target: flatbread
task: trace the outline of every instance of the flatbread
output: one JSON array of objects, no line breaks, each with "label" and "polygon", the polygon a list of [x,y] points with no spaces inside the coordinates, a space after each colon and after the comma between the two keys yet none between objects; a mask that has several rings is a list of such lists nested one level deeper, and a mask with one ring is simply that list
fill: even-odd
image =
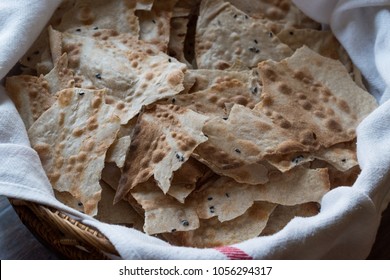
[{"label": "flatbread", "polygon": [[198,229],[191,231],[171,233],[163,236],[171,243],[175,245],[202,248],[207,248],[230,245],[249,239],[253,238],[259,235],[266,225],[269,217],[276,205],[264,202],[260,202],[254,204],[245,214],[235,219],[221,223],[215,218],[204,220],[200,220],[200,225]]},{"label": "flatbread", "polygon": [[287,27],[289,26],[293,26],[297,28],[311,28],[318,29],[321,27],[319,23],[315,22],[309,18],[295,6],[295,4],[290,0],[279,1],[259,0],[255,1],[247,0],[226,0],[239,9],[251,16],[255,18],[264,19],[274,23],[282,24]]},{"label": "flatbread", "polygon": [[[171,18],[170,27],[170,35],[168,45],[168,49],[167,53],[171,56],[174,57],[179,61],[187,65],[188,68],[192,68],[192,65],[186,60],[184,52],[184,48],[185,40],[187,33],[187,27],[189,20],[189,16],[175,16],[175,15]],[[175,13],[175,10],[172,12]]]},{"label": "flatbread", "polygon": [[184,89],[182,85],[186,66],[158,51],[154,46],[146,44],[131,36],[125,34],[119,35],[113,30],[100,30],[91,32],[91,36],[85,37],[67,33],[51,32],[52,36],[62,40],[62,53],[67,51],[69,59],[69,68],[74,71],[76,80],[83,88],[108,88],[110,97],[107,102],[116,104],[117,112],[121,119],[121,123],[125,124],[140,112],[142,106],[150,104],[158,100],[175,95]]},{"label": "flatbread", "polygon": [[245,65],[249,67],[254,67],[260,62],[268,59],[272,59],[278,61],[292,54],[292,50],[286,45],[280,42],[280,40],[270,32],[261,21],[254,19],[223,0],[206,0],[201,3],[196,33],[196,47],[195,45],[197,67],[201,68],[218,69],[223,70],[232,66],[235,61],[239,60]]},{"label": "flatbread", "polygon": [[213,117],[218,116],[222,118],[227,118],[230,110],[227,107],[228,104],[240,104],[249,108],[253,109],[260,100],[260,86],[255,83],[255,78],[252,73],[252,71],[239,71],[241,72],[231,71],[228,72],[219,70],[193,70],[190,75],[195,76],[195,83],[191,90],[192,91],[196,91],[189,94],[181,94],[168,99],[168,103],[173,103],[179,106],[185,107],[207,116]]},{"label": "flatbread", "polygon": [[327,30],[301,29],[294,28],[286,28],[276,35],[281,41],[290,47],[294,51],[304,46],[308,47],[312,50],[323,56],[341,61],[347,69],[348,73],[353,71],[353,65],[351,60],[345,50],[331,31]]},{"label": "flatbread", "polygon": [[264,230],[262,231],[261,236],[266,236],[274,234],[278,232],[284,228],[294,217],[310,217],[315,215],[319,213],[319,207],[318,203],[307,203],[293,206],[288,206],[278,205],[272,213]]},{"label": "flatbread", "polygon": [[330,184],[331,189],[342,186],[353,186],[354,183],[357,179],[361,172],[360,166],[358,165],[353,167],[348,170],[344,171],[340,171],[330,164],[324,161],[317,159],[310,163],[310,168],[326,168],[328,169]]},{"label": "flatbread", "polygon": [[314,157],[317,159],[327,162],[335,168],[340,171],[345,171],[349,170],[354,167],[358,166],[356,151],[356,142],[353,141],[348,143],[341,143],[331,147],[329,149],[321,150],[316,153]]},{"label": "flatbread", "polygon": [[139,0],[135,1],[137,2],[136,6],[136,10],[145,10],[150,11],[152,8],[154,0]]},{"label": "flatbread", "polygon": [[[306,47],[302,47],[295,52],[295,55],[286,60],[288,67],[297,72],[301,69],[306,68],[315,79],[326,87],[335,95],[336,100],[330,100],[337,105],[338,109],[346,110],[346,113],[356,114],[356,119],[353,121],[345,120],[346,126],[355,127],[371,112],[378,107],[378,105],[374,97],[365,90],[358,86],[356,84],[351,78],[342,63],[336,60],[330,59],[317,54]],[[342,100],[346,101],[350,110],[345,106]],[[325,100],[320,100],[326,103],[326,98]]]},{"label": "flatbread", "polygon": [[257,193],[254,199],[257,201],[266,201],[283,205],[291,206],[308,202],[320,202],[324,194],[325,194],[330,190],[330,186],[328,170],[326,168],[308,169],[301,167],[297,167],[294,169],[286,173],[276,175],[266,184],[256,189]]},{"label": "flatbread", "polygon": [[21,59],[20,62],[21,64],[30,68],[37,72],[38,75],[42,74],[44,75],[48,73],[54,67],[54,63],[51,56],[49,43],[50,45],[48,30],[47,26],[51,26],[55,27],[60,24],[63,16],[66,12],[68,10],[74,5],[76,0],[63,0],[57,8],[47,24],[46,28],[44,28],[30,48],[26,53]]},{"label": "flatbread", "polygon": [[113,189],[106,183],[101,181],[102,192],[101,199],[98,205],[98,213],[96,219],[106,223],[122,225],[136,229],[142,231],[144,222],[143,216],[139,215],[130,204],[126,201],[121,201],[114,205],[113,206],[113,201],[115,194],[115,190]]},{"label": "flatbread", "polygon": [[276,176],[269,182],[263,185],[255,185],[241,184],[228,177],[222,177],[216,181],[205,185],[200,190],[195,192],[190,198],[196,207],[199,218],[203,219],[207,219],[218,216],[218,220],[222,222],[231,220],[242,215],[252,206],[255,201],[265,201],[277,204],[291,206],[311,202],[319,202],[324,194],[330,190],[330,186],[327,169],[309,169],[297,167],[296,169]]},{"label": "flatbread", "polygon": [[74,73],[68,67],[68,57],[65,52],[56,62],[53,69],[46,75],[44,77],[48,84],[50,93],[53,95],[62,90],[68,88],[72,88],[76,86],[76,83],[74,77]]},{"label": "flatbread", "polygon": [[[114,163],[108,163],[106,162],[102,171],[101,177],[101,181],[102,181],[108,185],[114,190],[116,191],[118,187],[120,178],[122,173],[121,169]],[[124,201],[132,206],[133,209],[138,213],[140,217],[144,218],[145,212],[142,208],[137,202],[132,195],[127,195],[122,201]],[[111,200],[113,206],[114,204],[115,206],[114,200],[115,199]]]},{"label": "flatbread", "polygon": [[111,146],[108,150],[107,153],[105,161],[108,162],[114,162],[121,169],[124,165],[126,155],[131,143],[131,137],[129,136],[124,136],[122,137],[117,139]]},{"label": "flatbread", "polygon": [[328,148],[323,148],[313,152],[301,152],[289,153],[281,155],[273,155],[265,158],[272,166],[276,167],[279,171],[284,172],[288,171],[299,165],[304,165],[309,164],[315,160],[321,160],[331,165],[335,168],[341,171],[346,171],[358,165],[356,153],[356,143],[353,141],[350,142],[337,144]]},{"label": "flatbread", "polygon": [[54,189],[60,192],[68,192],[83,204],[84,212],[94,217],[97,213],[97,206],[101,196],[101,188],[99,183],[101,171],[104,166],[104,160],[106,152],[115,139],[120,127],[119,119],[114,113],[114,109],[104,102],[106,90],[94,91],[83,89],[67,89],[58,93],[58,98],[51,108],[44,112],[40,117],[30,128],[28,132],[32,147],[38,152],[44,169]]},{"label": "flatbread", "polygon": [[256,187],[240,184],[228,177],[222,177],[215,181],[212,181],[202,186],[202,188],[191,195],[190,199],[196,207],[199,218],[204,219],[209,219],[216,216],[220,222],[228,221],[236,218],[242,215],[254,204],[256,192]]},{"label": "flatbread", "polygon": [[356,137],[355,130],[357,126],[364,117],[377,106],[373,97],[359,87],[352,81],[345,68],[340,62],[320,56],[306,47],[302,47],[290,58],[278,63],[271,61],[261,62],[258,67],[263,86],[262,101],[255,107],[255,111],[259,111],[271,118],[274,123],[292,135],[292,139],[302,144],[309,150],[313,151],[323,147],[327,148],[339,143],[351,141]]},{"label": "flatbread", "polygon": [[137,0],[113,0],[109,1],[101,0],[76,0],[72,7],[65,12],[61,18],[60,24],[56,25],[55,29],[63,32],[65,31],[75,33],[79,33],[85,30],[108,29],[116,30],[119,33],[126,33],[134,36],[138,36],[140,30],[138,20],[135,14]]},{"label": "flatbread", "polygon": [[158,47],[161,52],[167,52],[170,35],[170,22],[173,14],[173,10],[174,6],[178,0],[154,0],[153,6],[150,11],[144,10],[140,10],[136,11],[140,26],[139,39],[143,41],[154,45]]},{"label": "flatbread", "polygon": [[196,158],[216,172],[216,173],[234,178],[237,182],[253,184],[262,184],[268,182],[268,172],[271,167],[265,159],[268,155],[281,154],[298,151],[296,152],[308,151],[309,148],[303,145],[293,137],[295,132],[290,132],[274,124],[271,119],[261,112],[257,113],[252,110],[241,105],[235,104],[232,108],[228,119],[216,118],[211,119],[204,125],[203,132],[208,136],[208,141],[200,145],[195,151]]},{"label": "flatbread", "polygon": [[167,194],[173,197],[182,203],[185,203],[186,198],[194,191],[197,186],[198,181],[199,181],[203,178],[209,174],[206,173],[210,170],[208,168],[193,158],[192,157],[184,163],[180,169],[174,172],[172,181],[169,190]]},{"label": "flatbread", "polygon": [[189,69],[185,75],[185,90],[180,94],[190,93],[194,93],[208,89],[225,80],[229,80],[237,79],[248,84],[248,87],[254,95],[261,95],[261,86],[258,82],[257,71],[256,69],[252,70],[244,70],[238,71],[229,69],[229,71],[218,70],[212,69]]},{"label": "flatbread", "polygon": [[121,175],[121,170],[115,163],[111,162],[112,163],[106,162],[105,163],[104,168],[103,168],[101,176],[101,180],[102,180],[107,184],[114,190],[116,190],[118,187],[119,182]]},{"label": "flatbread", "polygon": [[[33,44],[31,46],[24,56],[20,59],[20,63],[24,66],[31,68],[29,69],[38,70],[37,66],[42,60],[42,56],[46,49],[49,49],[49,39],[47,29],[44,29],[40,34]],[[42,73],[45,74],[47,73]]]},{"label": "flatbread", "polygon": [[130,195],[141,205],[145,212],[145,223],[143,228],[146,233],[150,235],[159,233],[181,231],[186,231],[195,229],[199,227],[199,220],[195,210],[187,205],[182,204],[172,197],[164,194],[160,188],[155,183],[153,179],[147,181],[138,185],[132,190]]},{"label": "flatbread", "polygon": [[61,192],[54,190],[54,192],[56,199],[68,206],[82,213],[84,213],[84,208],[82,203],[71,194],[68,192],[67,191]]},{"label": "flatbread", "polygon": [[[163,193],[167,193],[170,188],[173,172],[179,169],[190,157],[194,149],[201,143],[205,142],[208,138],[202,133],[202,129],[207,117],[194,112],[191,110],[178,107],[180,106],[170,105],[157,105],[150,109],[143,112],[138,119],[138,121],[123,171],[116,197],[116,201],[122,198],[133,188],[137,185],[146,181],[153,176]],[[136,162],[139,164],[132,164]]]},{"label": "flatbread", "polygon": [[29,129],[34,122],[55,102],[55,97],[50,92],[48,83],[42,75],[39,77],[27,75],[18,75],[20,76],[6,77],[6,91],[13,102],[21,117],[26,128]]}]

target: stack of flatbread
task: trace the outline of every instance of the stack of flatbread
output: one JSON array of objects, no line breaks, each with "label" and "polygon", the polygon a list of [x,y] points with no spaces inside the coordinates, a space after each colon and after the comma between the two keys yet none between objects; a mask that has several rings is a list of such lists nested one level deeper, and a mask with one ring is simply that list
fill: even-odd
[{"label": "stack of flatbread", "polygon": [[373,97],[365,90],[361,77],[344,50],[330,31],[321,30],[321,26],[304,15],[289,1],[149,0],[66,0],[61,5],[28,53],[20,61],[19,74],[7,77],[6,88],[25,124],[32,146],[37,152],[58,199],[68,205],[104,222],[129,226],[177,245],[203,248],[231,244],[262,235],[270,235],[282,229],[292,218],[316,215],[320,210],[321,197],[335,186],[352,186],[360,171],[356,156],[356,127],[377,105]]}]

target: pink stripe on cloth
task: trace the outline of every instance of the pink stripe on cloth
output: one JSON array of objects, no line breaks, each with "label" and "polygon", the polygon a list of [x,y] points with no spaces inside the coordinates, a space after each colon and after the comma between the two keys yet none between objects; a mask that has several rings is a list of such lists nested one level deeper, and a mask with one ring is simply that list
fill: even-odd
[{"label": "pink stripe on cloth", "polygon": [[213,248],[216,250],[222,253],[226,256],[231,260],[253,260],[253,258],[242,250],[235,247],[229,246],[222,246],[224,247],[219,247]]}]

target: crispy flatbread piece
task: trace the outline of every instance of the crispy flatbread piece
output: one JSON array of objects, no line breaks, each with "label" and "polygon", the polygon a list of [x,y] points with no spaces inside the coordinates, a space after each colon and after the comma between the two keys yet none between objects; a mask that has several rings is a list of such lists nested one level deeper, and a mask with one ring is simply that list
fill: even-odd
[{"label": "crispy flatbread piece", "polygon": [[201,143],[205,142],[207,138],[202,132],[203,125],[208,118],[191,110],[179,107],[180,106],[170,105],[157,105],[150,109],[143,112],[140,116],[137,123],[130,148],[123,171],[116,197],[116,201],[122,198],[133,188],[137,185],[146,181],[153,176],[163,193],[167,193],[170,189],[173,172],[179,169],[190,157],[194,149]]},{"label": "crispy flatbread piece", "polygon": [[65,12],[62,16],[61,21],[55,28],[57,30],[75,33],[79,33],[86,29],[88,30],[105,29],[113,29],[120,33],[126,33],[137,37],[139,33],[139,23],[135,13],[137,2],[136,0],[112,0],[108,1],[104,0],[76,0],[72,7]]},{"label": "crispy flatbread piece", "polygon": [[173,9],[175,5],[178,0],[154,0],[154,2],[151,11],[145,10],[137,10],[136,14],[138,18],[140,26],[139,39],[143,41],[154,45],[158,47],[160,51],[164,52],[168,52],[168,47],[170,35],[170,24],[173,13]]},{"label": "crispy flatbread piece", "polygon": [[192,231],[178,232],[164,236],[173,244],[183,246],[206,248],[230,245],[258,236],[262,231],[266,225],[269,217],[276,205],[274,204],[263,202],[258,202],[253,205],[246,213],[235,219],[221,223],[217,218],[213,218],[204,220],[200,220],[200,225],[198,229]]},{"label": "crispy flatbread piece", "polygon": [[360,121],[377,106],[374,98],[355,84],[350,77],[346,69],[340,62],[320,56],[306,47],[302,47],[290,58],[278,63],[271,61],[259,63],[259,70],[263,86],[262,101],[255,107],[255,111],[259,111],[271,118],[274,123],[292,134],[294,139],[312,151],[317,150],[321,147],[327,148],[339,143],[351,141],[356,137],[355,130]]},{"label": "crispy flatbread piece", "polygon": [[114,141],[119,130],[120,125],[119,118],[114,113],[114,109],[104,102],[106,90],[94,91],[83,89],[67,89],[58,93],[57,101],[31,126],[28,132],[32,147],[38,152],[44,169],[54,189],[60,192],[68,192],[83,204],[84,212],[93,216],[97,214],[97,206],[101,196],[101,188],[99,182],[101,172],[104,166],[104,159],[107,150]]},{"label": "crispy flatbread piece", "polygon": [[177,199],[180,203],[185,203],[186,198],[194,191],[197,186],[198,181],[205,177],[209,170],[207,167],[191,157],[191,158],[182,165],[180,169],[174,172],[172,181],[169,190],[167,194]]},{"label": "crispy flatbread piece", "polygon": [[117,139],[115,141],[109,149],[108,149],[105,162],[115,162],[116,165],[121,169],[124,165],[126,155],[131,143],[131,137],[127,135]]},{"label": "crispy flatbread piece", "polygon": [[219,70],[192,70],[190,75],[195,78],[195,83],[191,89],[192,93],[186,94],[181,94],[168,99],[168,102],[191,109],[199,113],[212,117],[218,116],[222,118],[227,118],[229,114],[228,104],[239,104],[247,107],[253,109],[260,100],[260,86],[256,82],[254,77],[251,71],[239,71],[241,72],[231,71],[228,72]]},{"label": "crispy flatbread piece", "polygon": [[42,75],[39,77],[27,75],[19,75],[21,76],[6,77],[6,89],[9,96],[14,103],[25,125],[26,129],[29,129],[34,122],[55,102],[55,97],[50,93],[49,86],[47,82]]},{"label": "crispy flatbread piece", "polygon": [[297,167],[296,169],[276,176],[269,182],[263,185],[255,185],[241,184],[228,177],[222,177],[216,181],[205,185],[201,190],[197,191],[190,197],[196,206],[196,208],[200,219],[208,219],[217,215],[219,221],[223,222],[233,219],[242,215],[252,206],[255,201],[265,201],[283,205],[287,205],[291,206],[311,202],[319,202],[324,194],[330,190],[330,186],[327,169],[317,169],[315,170]]},{"label": "crispy flatbread piece", "polygon": [[204,0],[201,4],[197,26],[195,51],[196,49],[196,61],[199,68],[207,68],[224,70],[232,66],[238,60],[248,67],[254,67],[260,62],[268,59],[272,59],[278,61],[289,56],[293,53],[291,49],[280,41],[262,22],[249,16],[223,0]]},{"label": "crispy flatbread piece", "polygon": [[115,194],[115,190],[113,189],[106,183],[101,181],[102,192],[101,199],[98,205],[98,213],[96,219],[106,223],[122,225],[136,229],[142,231],[144,222],[143,216],[136,212],[132,206],[126,201],[121,201],[113,206],[113,201]]},{"label": "crispy flatbread piece", "polygon": [[263,19],[271,23],[281,25],[285,28],[290,26],[294,26],[296,28],[305,28],[318,29],[322,26],[320,24],[307,17],[304,13],[299,10],[291,0],[276,1],[262,0],[252,1],[254,0],[226,0],[235,6],[249,15],[255,18]]},{"label": "crispy flatbread piece", "polygon": [[119,35],[112,30],[91,31],[91,36],[87,37],[66,33],[59,33],[55,31],[51,33],[53,38],[61,39],[62,53],[67,51],[69,59],[69,68],[74,71],[77,82],[84,88],[109,88],[109,97],[108,102],[116,104],[117,112],[121,119],[121,123],[125,124],[140,112],[142,106],[150,104],[158,100],[178,94],[183,88],[184,73],[186,66],[165,54],[158,51],[154,46],[141,42],[137,38],[124,34]]},{"label": "crispy flatbread piece", "polygon": [[278,205],[272,213],[264,230],[262,231],[261,236],[266,236],[274,234],[281,230],[295,217],[310,217],[315,215],[319,213],[319,207],[318,203],[310,202],[309,203],[299,204],[301,205],[290,206]]},{"label": "crispy flatbread piece", "polygon": [[199,220],[197,215],[195,209],[179,202],[174,198],[168,195],[165,195],[162,191],[156,184],[152,178],[148,181],[140,184],[133,189],[132,189],[130,194],[141,205],[145,212],[145,219],[144,230],[148,235],[160,233],[192,230],[199,227]]}]

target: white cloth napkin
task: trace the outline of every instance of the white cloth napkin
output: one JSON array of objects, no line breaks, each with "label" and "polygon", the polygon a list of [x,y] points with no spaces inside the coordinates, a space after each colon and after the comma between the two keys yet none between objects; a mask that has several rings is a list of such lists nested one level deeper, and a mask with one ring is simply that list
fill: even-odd
[{"label": "white cloth napkin", "polygon": [[[382,105],[367,118],[358,128],[358,158],[363,171],[353,187],[340,187],[333,190],[323,197],[321,213],[312,218],[296,218],[281,231],[273,236],[256,238],[235,245],[212,249],[182,248],[170,245],[158,239],[124,227],[105,224],[78,212],[62,204],[55,199],[49,182],[42,168],[36,152],[30,148],[28,138],[22,122],[13,105],[6,95],[4,88],[0,86],[0,195],[33,201],[52,206],[71,214],[84,223],[96,228],[111,240],[123,259],[362,259],[367,257],[374,241],[381,213],[389,202],[390,174],[390,102],[385,102],[388,98],[388,86],[390,82],[389,45],[390,36],[389,31],[390,18],[389,9],[390,1],[380,1],[294,0],[310,16],[330,26],[368,80],[370,90]],[[0,79],[3,78],[33,42],[61,0],[0,0]]]}]

